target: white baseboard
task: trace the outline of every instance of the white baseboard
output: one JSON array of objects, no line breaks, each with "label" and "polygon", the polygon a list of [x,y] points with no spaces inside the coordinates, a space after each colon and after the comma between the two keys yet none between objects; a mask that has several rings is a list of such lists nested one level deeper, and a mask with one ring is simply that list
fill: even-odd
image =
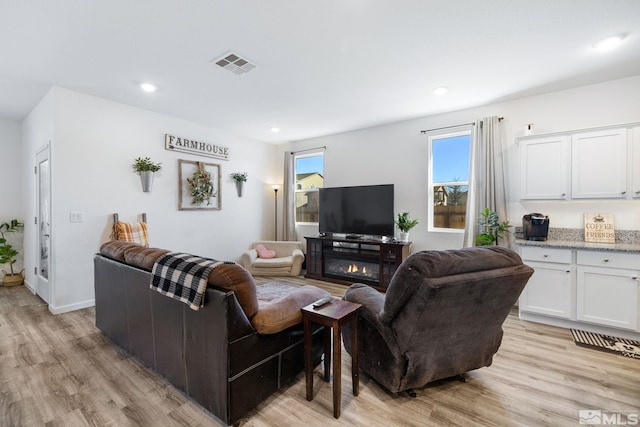
[{"label": "white baseboard", "polygon": [[33,294],[35,295],[36,293],[36,289],[25,279],[24,283],[23,283],[26,288]]},{"label": "white baseboard", "polygon": [[49,304],[49,311],[55,315],[77,310],[90,307],[95,306],[95,299],[85,301],[81,302],[67,305],[58,307],[55,307]]},{"label": "white baseboard", "polygon": [[519,318],[523,320],[550,325],[570,329],[576,329],[596,333],[634,340],[640,340],[640,333],[632,331],[604,326],[557,318],[520,311],[519,314]]}]

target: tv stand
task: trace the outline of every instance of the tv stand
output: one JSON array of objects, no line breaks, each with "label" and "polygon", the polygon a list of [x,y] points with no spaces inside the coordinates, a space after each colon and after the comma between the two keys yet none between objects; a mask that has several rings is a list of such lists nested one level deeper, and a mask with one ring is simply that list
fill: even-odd
[{"label": "tv stand", "polygon": [[315,237],[305,237],[307,243],[306,278],[322,280],[340,284],[349,285],[356,283],[364,283],[384,292],[400,264],[409,256],[411,248],[411,242],[398,242],[381,238],[364,239],[360,235],[355,239],[349,235],[337,237],[328,233],[324,235],[319,235]]}]

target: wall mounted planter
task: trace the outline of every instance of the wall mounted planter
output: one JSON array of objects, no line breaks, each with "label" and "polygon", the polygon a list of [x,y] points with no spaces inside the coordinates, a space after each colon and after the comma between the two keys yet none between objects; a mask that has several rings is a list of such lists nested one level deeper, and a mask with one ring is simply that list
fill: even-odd
[{"label": "wall mounted planter", "polygon": [[140,174],[143,192],[151,192],[153,184],[154,172],[152,171],[141,171]]}]

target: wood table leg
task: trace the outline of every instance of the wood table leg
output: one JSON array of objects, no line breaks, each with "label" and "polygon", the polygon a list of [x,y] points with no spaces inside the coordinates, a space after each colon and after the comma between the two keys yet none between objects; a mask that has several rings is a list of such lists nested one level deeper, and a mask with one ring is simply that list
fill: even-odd
[{"label": "wood table leg", "polygon": [[358,316],[356,315],[353,320],[352,347],[351,351],[352,355],[352,379],[353,395],[358,397],[359,391],[359,365],[358,342]]},{"label": "wood table leg", "polygon": [[325,325],[324,330],[324,380],[328,382],[330,381],[330,371],[332,350],[331,339],[332,339],[331,328]]},{"label": "wood table leg", "polygon": [[333,400],[334,418],[340,418],[341,394],[341,328],[337,321],[333,326]]},{"label": "wood table leg", "polygon": [[304,339],[304,358],[305,366],[306,388],[306,399],[310,402],[313,398],[313,371],[312,348],[312,334],[310,322],[308,316],[303,315]]}]

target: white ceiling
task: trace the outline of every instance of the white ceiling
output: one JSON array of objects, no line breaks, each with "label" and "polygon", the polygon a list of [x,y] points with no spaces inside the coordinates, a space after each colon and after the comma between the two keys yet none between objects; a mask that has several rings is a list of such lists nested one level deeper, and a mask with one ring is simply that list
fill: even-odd
[{"label": "white ceiling", "polygon": [[[215,127],[254,139],[271,142],[297,140],[460,109],[640,74],[640,0],[629,0],[146,0],[0,0],[0,118],[22,120],[53,84],[59,86]],[[210,62],[228,51],[238,52],[258,66],[243,76],[226,71]],[[607,54],[596,53],[590,46],[597,40],[620,32],[628,35],[620,48]],[[146,80],[159,86],[154,94],[143,93],[137,85]],[[439,97],[432,94],[434,87],[449,86],[449,93]],[[282,128],[278,135],[269,131],[273,125]]]}]

